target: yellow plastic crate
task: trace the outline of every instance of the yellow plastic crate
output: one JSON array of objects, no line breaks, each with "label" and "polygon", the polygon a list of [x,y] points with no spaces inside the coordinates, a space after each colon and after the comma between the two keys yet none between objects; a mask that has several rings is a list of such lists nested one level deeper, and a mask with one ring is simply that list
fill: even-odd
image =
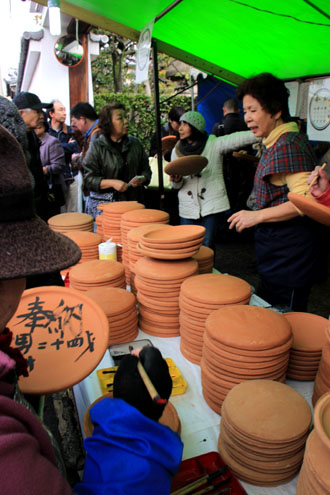
[{"label": "yellow plastic crate", "polygon": [[[173,385],[172,392],[171,396],[179,395],[185,392],[187,387],[187,383],[183,377],[181,373],[171,358],[165,358],[166,361],[169,367],[169,371],[172,379]],[[109,392],[112,392],[113,388],[114,375],[118,368],[117,366],[97,370],[97,375],[101,390],[103,395]]]}]

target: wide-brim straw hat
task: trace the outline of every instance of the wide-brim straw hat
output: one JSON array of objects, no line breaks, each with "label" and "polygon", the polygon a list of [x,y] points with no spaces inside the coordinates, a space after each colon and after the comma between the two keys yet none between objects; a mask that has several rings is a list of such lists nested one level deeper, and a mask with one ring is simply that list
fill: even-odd
[{"label": "wide-brim straw hat", "polygon": [[0,260],[0,279],[8,279],[23,278],[27,276],[55,272],[76,264],[82,255],[78,246],[68,238],[51,230],[45,222],[36,216],[34,204],[33,191],[31,179],[21,147],[17,141],[4,127],[0,125]]}]

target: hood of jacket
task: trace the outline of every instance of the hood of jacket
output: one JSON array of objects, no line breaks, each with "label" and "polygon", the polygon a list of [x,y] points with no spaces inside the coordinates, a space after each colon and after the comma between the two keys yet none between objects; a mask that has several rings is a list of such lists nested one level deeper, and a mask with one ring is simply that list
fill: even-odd
[{"label": "hood of jacket", "polygon": [[146,417],[133,407],[121,399],[106,398],[95,404],[90,411],[90,415],[94,428],[93,435],[85,440],[84,445],[87,453],[83,481],[76,486],[74,491],[78,494],[94,493],[99,495],[109,493],[113,495],[121,494],[150,495],[168,495],[172,477],[176,474],[181,461],[183,445],[178,435],[168,427]]}]

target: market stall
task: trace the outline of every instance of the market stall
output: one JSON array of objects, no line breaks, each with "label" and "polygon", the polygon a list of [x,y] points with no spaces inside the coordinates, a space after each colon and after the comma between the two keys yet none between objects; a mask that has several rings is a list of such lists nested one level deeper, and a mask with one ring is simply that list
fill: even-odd
[{"label": "market stall", "polygon": [[[150,336],[140,330],[136,340],[148,339],[161,350],[163,357],[168,357],[172,359],[182,374],[187,383],[187,389],[184,394],[173,396],[170,400],[177,410],[181,423],[181,438],[184,444],[183,459],[187,459],[199,455],[218,450],[217,444],[221,425],[221,417],[208,406],[202,395],[201,374],[200,366],[192,363],[183,357],[180,351],[180,337],[162,338]],[[90,404],[102,394],[96,370],[111,367],[114,363],[108,350],[104,357],[95,371],[82,382],[74,387],[74,393],[79,414],[80,423],[83,431],[83,417]],[[289,483],[272,488],[267,488],[254,486],[241,482],[249,495],[295,495],[296,489],[297,477]],[[301,382],[289,380],[286,383],[298,391],[311,404],[311,399],[313,388],[313,382]],[[253,294],[250,304],[267,307],[267,303]]]}]

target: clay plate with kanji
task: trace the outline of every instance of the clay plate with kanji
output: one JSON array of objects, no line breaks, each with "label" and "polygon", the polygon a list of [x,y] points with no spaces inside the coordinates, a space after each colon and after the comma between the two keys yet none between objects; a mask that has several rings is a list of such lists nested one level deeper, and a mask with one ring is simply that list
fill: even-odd
[{"label": "clay plate with kanji", "polygon": [[13,345],[22,352],[28,363],[29,377],[19,377],[19,387],[24,393],[37,394],[45,394],[63,390],[76,384],[89,375],[96,367],[105,353],[109,340],[109,326],[107,317],[98,304],[82,293],[69,288],[54,286],[48,286],[29,289],[24,292],[15,314],[10,321],[8,325],[13,334]]}]

